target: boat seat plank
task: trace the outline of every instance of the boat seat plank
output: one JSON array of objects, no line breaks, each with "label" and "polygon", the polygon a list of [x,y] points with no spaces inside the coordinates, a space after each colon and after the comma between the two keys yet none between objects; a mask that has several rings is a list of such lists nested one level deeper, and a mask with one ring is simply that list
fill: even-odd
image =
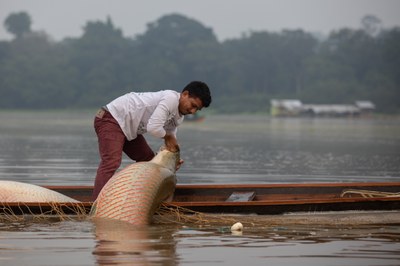
[{"label": "boat seat plank", "polygon": [[254,198],[256,194],[254,191],[249,191],[251,192],[234,192],[225,200],[228,202],[237,202],[252,201]]}]

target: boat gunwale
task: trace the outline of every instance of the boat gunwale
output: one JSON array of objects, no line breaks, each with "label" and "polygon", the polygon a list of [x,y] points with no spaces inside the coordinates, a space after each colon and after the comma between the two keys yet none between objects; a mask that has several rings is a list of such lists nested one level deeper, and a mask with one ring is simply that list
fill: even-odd
[{"label": "boat gunwale", "polygon": [[[205,212],[254,213],[280,213],[286,211],[311,210],[315,211],[328,210],[373,210],[400,210],[400,196],[391,196],[363,197],[359,195],[347,197],[340,197],[339,190],[361,188],[391,188],[400,189],[400,182],[348,182],[346,183],[301,183],[257,184],[180,184],[176,186],[177,197],[171,202],[165,202],[164,205],[168,207],[180,207]],[[86,200],[78,202],[0,202],[0,207],[3,206],[3,211],[8,207],[24,214],[29,214],[30,209],[43,210],[41,209],[51,210],[55,207],[64,209],[70,211],[76,208],[84,208],[88,214],[93,202]],[[71,197],[78,199],[88,199],[91,194],[92,186],[61,186],[43,186],[45,187],[68,195],[68,190]],[[226,201],[226,196],[233,192],[251,190],[260,192],[259,198],[247,201]],[[282,198],[285,194],[279,189],[290,189],[287,193],[288,199]],[[328,188],[327,192],[323,190],[312,193],[317,188]],[[304,194],[301,189],[312,189]],[[262,197],[265,195],[273,196],[270,198]],[[201,193],[196,194],[197,189]],[[265,194],[263,189],[266,189]]]},{"label": "boat gunwale", "polygon": [[[238,183],[230,184],[226,183],[220,184],[211,184],[213,183],[201,184],[198,183],[194,184],[176,184],[176,190],[181,189],[206,189],[237,188],[281,188],[279,187],[288,188],[298,188],[313,187],[311,188],[320,187],[379,187],[400,186],[400,182],[336,182],[323,182],[319,183],[258,183],[236,184]],[[89,190],[93,189],[93,186],[87,185],[46,185],[42,187],[54,190],[67,190],[72,189]]]}]

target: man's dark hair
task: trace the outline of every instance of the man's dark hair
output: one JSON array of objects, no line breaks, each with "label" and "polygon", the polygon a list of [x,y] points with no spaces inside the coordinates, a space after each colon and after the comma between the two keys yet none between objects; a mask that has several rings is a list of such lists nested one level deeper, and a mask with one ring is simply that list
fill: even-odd
[{"label": "man's dark hair", "polygon": [[187,91],[188,91],[190,96],[199,98],[201,100],[203,107],[207,107],[210,105],[211,101],[211,96],[209,88],[206,83],[199,81],[193,81],[186,85],[182,91],[182,92]]}]

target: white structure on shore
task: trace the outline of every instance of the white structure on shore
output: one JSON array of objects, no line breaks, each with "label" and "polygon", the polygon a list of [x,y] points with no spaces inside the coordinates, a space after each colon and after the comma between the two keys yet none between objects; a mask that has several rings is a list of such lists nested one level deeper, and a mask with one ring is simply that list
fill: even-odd
[{"label": "white structure on shore", "polygon": [[375,106],[372,102],[368,101],[356,101],[354,105],[346,104],[303,104],[300,100],[294,99],[271,99],[271,115],[276,116],[355,116],[370,113],[375,110]]}]

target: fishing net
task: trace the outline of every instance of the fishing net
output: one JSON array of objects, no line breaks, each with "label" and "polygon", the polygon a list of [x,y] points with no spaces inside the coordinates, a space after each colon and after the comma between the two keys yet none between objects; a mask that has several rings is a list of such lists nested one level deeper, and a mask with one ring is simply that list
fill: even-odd
[{"label": "fishing net", "polygon": [[[202,227],[211,226],[232,225],[238,222],[242,223],[245,227],[261,227],[282,224],[285,219],[282,215],[269,215],[245,214],[247,215],[239,214],[217,214],[197,212],[186,208],[169,204],[170,205],[162,205],[156,213],[154,217],[153,222],[157,224],[170,224],[191,225],[204,226]],[[299,219],[296,223],[301,223]]]},{"label": "fishing net", "polygon": [[52,219],[57,219],[61,221],[65,220],[78,219],[86,219],[88,216],[86,208],[83,204],[78,203],[70,204],[66,203],[64,204],[62,203],[48,202],[42,205],[37,203],[33,208],[24,203],[13,203],[12,205],[5,203],[0,203],[0,222],[8,221],[9,222],[20,221],[24,220],[28,217],[36,221]]},{"label": "fishing net", "polygon": [[234,222],[235,220],[234,218],[223,215],[214,214],[209,214],[198,212],[192,210],[177,206],[169,205],[165,205],[163,203],[156,213],[154,217],[154,223],[165,223],[188,224],[186,223],[195,224],[212,224],[219,223]]},{"label": "fishing net", "polygon": [[352,195],[361,196],[364,198],[384,197],[400,197],[400,193],[398,192],[391,192],[373,191],[369,190],[351,189],[345,189],[340,196],[342,197],[349,196],[351,197]]},{"label": "fishing net", "polygon": [[177,206],[167,205],[162,205],[154,217],[154,223],[172,223],[184,225],[190,224],[203,226],[226,225],[232,225],[237,222],[241,222],[246,227],[260,227],[282,225],[345,225],[378,224],[400,224],[400,211],[366,211],[312,212],[287,213],[278,215],[236,214],[214,214],[197,212]]},{"label": "fishing net", "polygon": [[[198,212],[170,204],[166,205],[162,204],[153,217],[153,223],[158,224],[193,225],[201,227],[220,225],[232,225],[239,221],[246,227],[259,227],[289,224],[305,225],[318,224],[335,225],[352,224],[400,224],[400,211],[369,211],[365,212],[361,211],[320,212],[291,213],[280,215],[264,215],[248,214],[244,215],[236,214],[215,214]],[[23,203],[16,203],[10,204],[4,203],[0,203],[0,222],[9,222],[22,221],[27,219],[36,221],[57,220],[85,220],[90,217],[89,213],[88,206],[83,203],[53,203],[37,204],[33,207]]]}]

